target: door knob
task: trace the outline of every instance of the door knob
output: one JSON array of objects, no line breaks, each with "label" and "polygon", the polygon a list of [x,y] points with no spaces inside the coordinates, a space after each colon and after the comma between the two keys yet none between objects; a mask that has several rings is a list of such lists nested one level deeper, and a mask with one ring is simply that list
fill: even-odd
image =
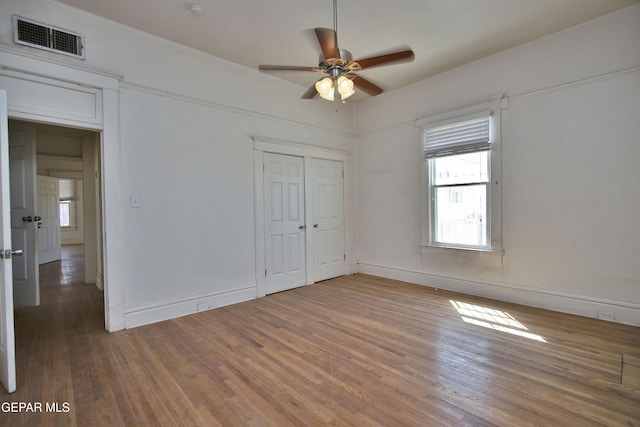
[{"label": "door knob", "polygon": [[306,225],[301,225],[298,227],[301,231],[302,230],[306,229]]},{"label": "door knob", "polygon": [[314,228],[318,228],[319,224],[314,224],[313,226]]},{"label": "door knob", "polygon": [[27,217],[22,217],[22,221],[25,222],[32,222],[33,220],[34,219],[30,216],[25,216]]},{"label": "door knob", "polygon": [[40,222],[37,223],[37,228],[40,229],[41,229],[42,223]]},{"label": "door knob", "polygon": [[0,259],[4,259],[6,260],[11,259],[12,256],[22,256],[24,251],[20,250],[14,250],[8,249],[6,250],[0,250]]},{"label": "door knob", "polygon": [[35,216],[34,219],[34,221],[40,221],[42,218],[39,216]]}]

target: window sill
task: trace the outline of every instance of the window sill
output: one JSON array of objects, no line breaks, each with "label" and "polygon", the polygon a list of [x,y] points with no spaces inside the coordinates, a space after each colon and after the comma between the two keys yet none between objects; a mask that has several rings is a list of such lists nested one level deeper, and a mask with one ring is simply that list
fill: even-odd
[{"label": "window sill", "polygon": [[423,244],[419,246],[421,249],[431,251],[455,253],[466,254],[490,255],[497,256],[501,256],[505,254],[503,250],[488,249],[465,247],[460,247],[440,245],[429,245]]}]

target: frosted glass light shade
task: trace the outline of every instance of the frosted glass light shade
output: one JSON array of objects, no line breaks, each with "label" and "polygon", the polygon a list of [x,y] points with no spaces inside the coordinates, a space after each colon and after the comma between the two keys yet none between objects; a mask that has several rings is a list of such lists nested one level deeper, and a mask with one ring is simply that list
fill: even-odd
[{"label": "frosted glass light shade", "polygon": [[329,77],[325,77],[315,83],[315,87],[319,95],[323,98],[330,101],[334,101],[334,90],[333,81]]},{"label": "frosted glass light shade", "polygon": [[355,93],[354,88],[353,90],[354,85],[353,81],[348,78],[344,76],[340,76],[337,80],[338,91],[340,94],[343,101]]}]

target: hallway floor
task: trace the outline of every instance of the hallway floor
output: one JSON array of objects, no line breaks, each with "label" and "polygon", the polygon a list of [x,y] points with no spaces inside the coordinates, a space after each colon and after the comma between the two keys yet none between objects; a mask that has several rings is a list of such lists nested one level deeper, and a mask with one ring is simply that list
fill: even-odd
[{"label": "hallway floor", "polygon": [[78,284],[83,284],[84,278],[84,245],[68,245],[62,247],[62,260],[40,265],[40,283],[41,289],[45,287]]}]

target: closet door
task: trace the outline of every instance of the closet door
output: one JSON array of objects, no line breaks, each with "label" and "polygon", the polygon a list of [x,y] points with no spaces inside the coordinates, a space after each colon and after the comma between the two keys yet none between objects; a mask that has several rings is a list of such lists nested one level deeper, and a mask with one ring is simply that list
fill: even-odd
[{"label": "closet door", "polygon": [[305,236],[304,193],[304,162],[302,157],[264,153],[264,194],[265,240],[266,293],[270,294],[304,285],[306,272],[305,265]]},{"label": "closet door", "polygon": [[313,202],[312,209],[314,241],[314,282],[345,275],[344,224],[343,193],[343,163],[339,161],[319,159],[313,158],[312,163],[312,196]]}]

